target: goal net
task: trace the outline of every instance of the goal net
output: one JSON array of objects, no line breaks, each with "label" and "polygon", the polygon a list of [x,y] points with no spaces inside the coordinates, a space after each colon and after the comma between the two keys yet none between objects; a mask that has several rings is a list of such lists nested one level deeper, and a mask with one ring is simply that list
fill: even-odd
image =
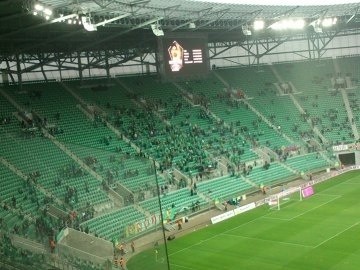
[{"label": "goal net", "polygon": [[267,199],[267,203],[269,206],[271,210],[280,210],[283,205],[297,201],[301,201],[303,197],[302,194],[302,189],[299,187],[293,187],[282,191],[282,192],[273,195],[268,198]]}]

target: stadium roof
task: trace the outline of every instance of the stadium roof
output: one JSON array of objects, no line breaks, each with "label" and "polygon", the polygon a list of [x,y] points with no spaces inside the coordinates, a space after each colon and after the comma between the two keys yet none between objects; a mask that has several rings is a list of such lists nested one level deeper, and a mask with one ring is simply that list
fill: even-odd
[{"label": "stadium roof", "polygon": [[[314,6],[314,1],[312,0],[302,0],[300,4],[298,0],[268,0],[269,1],[266,1],[267,5],[275,6],[276,5],[288,5],[299,6],[297,5],[306,6]],[[225,3],[242,4],[242,5],[246,4],[250,5],[262,5],[264,4],[264,0],[191,0],[194,1],[204,2]],[[358,1],[350,0],[328,0],[321,2],[321,1],[316,4],[319,5],[329,5],[344,4],[355,3]]]},{"label": "stadium roof", "polygon": [[[97,49],[126,48],[136,47],[141,43],[146,43],[153,48],[156,44],[156,36],[151,32],[152,26],[159,27],[166,33],[187,31],[196,32],[206,32],[209,36],[209,41],[216,41],[240,40],[245,37],[241,31],[243,26],[252,24],[256,18],[271,22],[285,18],[305,18],[308,22],[321,18],[336,16],[343,28],[360,28],[359,3],[353,3],[330,5],[302,6],[290,5],[258,5],[217,3],[218,0],[211,2],[188,0],[46,0],[8,0],[0,2],[0,53],[6,53],[35,51],[64,50]],[[92,33],[85,31],[81,21],[83,17],[97,27],[97,33]],[[41,11],[35,9],[37,4],[41,6]]]},{"label": "stadium roof", "polygon": [[[177,21],[208,22],[203,28],[225,28],[235,22],[247,22],[256,18],[261,18],[267,20],[287,16],[307,18],[312,18],[324,15],[341,17],[346,16],[351,16],[356,13],[360,3],[354,3],[327,5],[322,4],[318,5],[296,5],[292,4],[278,5],[234,4],[237,2],[251,2],[247,1],[224,0],[221,2],[233,2],[231,3],[218,3],[222,0],[199,1],[191,0],[118,0],[39,0],[38,2],[53,9],[59,14],[84,13],[89,14],[94,17],[98,16],[104,19],[119,16],[127,16],[121,21],[114,21],[114,24],[121,24],[125,25],[126,18],[148,19],[155,18],[164,21],[163,27],[171,29],[181,25],[176,23]],[[186,28],[186,24],[176,29]],[[271,1],[266,1],[266,3],[271,3]]]}]

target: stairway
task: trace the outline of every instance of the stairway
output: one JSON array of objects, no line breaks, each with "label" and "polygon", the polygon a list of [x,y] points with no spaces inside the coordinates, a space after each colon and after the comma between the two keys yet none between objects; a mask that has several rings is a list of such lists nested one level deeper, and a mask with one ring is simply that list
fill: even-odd
[{"label": "stairway", "polygon": [[194,104],[191,98],[191,95],[184,89],[178,84],[174,82],[173,81],[174,86],[178,89],[179,89],[182,94],[183,98],[191,105],[194,107],[199,106],[201,105]]},{"label": "stairway", "polygon": [[334,69],[336,73],[336,74],[340,74],[341,72],[341,70],[339,66],[336,58],[332,58],[332,62],[334,67]]},{"label": "stairway", "polygon": [[269,66],[272,72],[276,78],[279,83],[283,83],[284,82],[282,78],[273,65],[272,64]]},{"label": "stairway", "polygon": [[[20,170],[11,163],[4,158],[2,157],[0,157],[0,162],[4,165],[10,170],[26,182],[28,178],[29,177]],[[42,193],[46,196],[51,197],[52,197],[52,194],[48,191],[38,184],[36,184],[36,188]],[[53,197],[54,201],[59,205],[63,205],[65,207],[64,203],[62,201],[55,197]]]},{"label": "stairway", "polygon": [[288,170],[289,170],[293,173],[295,174],[299,174],[299,172],[286,164],[281,162],[279,162],[279,166],[280,165]]},{"label": "stairway", "polygon": [[208,196],[204,194],[201,192],[197,192],[197,195],[205,201],[210,204],[212,203],[212,199]]},{"label": "stairway", "polygon": [[295,144],[295,142],[289,137],[285,134],[278,131],[277,127],[273,124],[263,115],[248,102],[247,100],[243,99],[241,101],[248,106],[249,110],[250,109],[260,118],[267,124],[284,138],[288,141],[293,144]]},{"label": "stairway", "polygon": [[[285,134],[282,133],[277,131],[277,130],[276,126],[271,123],[268,119],[257,110],[246,100],[250,99],[246,97],[245,99],[241,99],[240,101],[247,105],[249,108],[250,109],[267,124],[273,129],[276,131],[284,138],[291,143],[294,144],[294,141]],[[225,86],[229,87],[229,84],[227,83],[225,79],[223,79],[220,75],[215,72],[214,73],[215,75]],[[226,89],[223,90],[226,91]]]},{"label": "stairway", "polygon": [[228,82],[224,79],[215,71],[213,71],[213,74],[223,83],[225,87],[229,88],[230,86]]},{"label": "stairway", "polygon": [[[303,115],[305,112],[305,111],[301,106],[293,94],[291,94],[289,95],[295,106]],[[312,127],[312,128],[315,134],[321,139],[323,143],[327,143],[328,142],[327,138],[324,137],[316,126]],[[311,126],[312,126],[311,119],[307,119],[307,123]]]},{"label": "stairway", "polygon": [[32,253],[39,254],[44,254],[48,252],[47,248],[43,244],[30,240],[14,234],[15,235],[11,235],[12,244],[16,247],[23,249],[25,249],[31,251]]},{"label": "stairway", "polygon": [[354,121],[351,120],[354,119],[353,113],[349,102],[347,93],[345,89],[341,89],[341,92],[344,103],[347,113],[349,121],[351,125],[352,130],[354,135],[354,138],[356,141],[359,140],[359,133],[357,129],[356,125]]},{"label": "stairway", "polygon": [[2,89],[0,87],[0,94],[4,96],[6,100],[7,99],[18,111],[22,112],[20,111],[24,111],[24,109],[10,96]]},{"label": "stairway", "polygon": [[[291,83],[292,90],[293,93],[289,93],[289,96],[297,109],[303,114],[305,113],[305,111],[301,106],[294,95],[294,93],[298,93],[300,93],[299,92],[293,84]],[[315,134],[321,139],[323,143],[327,143],[328,141],[321,133],[317,127],[316,126],[312,127],[312,128]],[[272,72],[279,82],[282,83],[283,81],[283,80],[280,75],[277,71],[275,67],[272,64],[270,67]],[[312,126],[311,119],[307,119],[308,124],[311,126]]]},{"label": "stairway", "polygon": [[[89,104],[72,90],[71,88],[66,85],[62,83],[61,84],[65,90],[69,92],[74,98],[80,102],[80,104],[76,107],[80,110],[90,119],[93,120],[93,115],[85,108],[88,108]],[[113,131],[116,135],[127,143],[130,143],[131,147],[135,149],[138,153],[140,152],[140,148],[136,145],[133,143],[126,137],[115,127],[109,122],[104,119],[103,120],[108,128]],[[96,106],[96,110],[101,112],[104,115],[106,115],[106,111],[105,113],[101,108],[97,107]],[[115,81],[120,84],[120,85],[126,89],[124,86],[124,84],[120,83],[120,81],[116,79]]]}]

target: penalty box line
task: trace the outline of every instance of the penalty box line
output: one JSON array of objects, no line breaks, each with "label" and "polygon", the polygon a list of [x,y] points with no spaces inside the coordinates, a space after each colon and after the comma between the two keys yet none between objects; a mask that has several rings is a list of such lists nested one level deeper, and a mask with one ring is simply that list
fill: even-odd
[{"label": "penalty box line", "polygon": [[326,239],[317,245],[313,247],[316,248],[317,248],[329,241],[335,238],[343,233],[360,224],[359,220],[358,222],[355,223],[341,231]]},{"label": "penalty box line", "polygon": [[314,246],[307,245],[296,243],[280,241],[265,239],[253,237],[245,236],[241,235],[237,235],[225,233],[221,234],[233,237],[248,239],[252,240],[256,240],[260,241],[273,243],[278,244],[282,244],[286,245],[297,246],[307,248],[314,248]]},{"label": "penalty box line", "polygon": [[182,265],[171,263],[169,264],[171,265],[185,269],[187,269],[196,270],[193,268]]},{"label": "penalty box line", "polygon": [[289,219],[289,221],[293,220],[303,215],[308,213],[321,207],[342,197],[341,195],[337,195],[339,196],[334,196],[334,198],[330,200],[316,206],[310,209],[308,209],[308,210],[293,217]]},{"label": "penalty box line", "polygon": [[249,224],[262,218],[264,217],[262,216],[260,216],[256,218],[248,221],[239,225],[224,231],[224,232],[217,234],[214,235],[210,237],[205,238],[205,239],[181,249],[170,254],[168,255],[171,256],[181,252],[189,249],[200,244],[202,244],[207,241],[209,241],[219,236],[220,236],[225,233],[230,232],[237,229],[241,227]]},{"label": "penalty box line", "polygon": [[[274,213],[277,213],[275,212],[271,212],[261,217],[261,218],[278,220],[287,221],[291,221],[305,214],[323,206],[343,196],[339,195],[327,195],[327,196],[331,197],[329,196],[333,197],[332,199],[316,206],[312,208],[293,217],[289,218],[285,218],[273,217]],[[312,196],[317,196],[322,195],[324,194],[316,194]],[[302,202],[300,201],[296,203],[299,204]]]}]

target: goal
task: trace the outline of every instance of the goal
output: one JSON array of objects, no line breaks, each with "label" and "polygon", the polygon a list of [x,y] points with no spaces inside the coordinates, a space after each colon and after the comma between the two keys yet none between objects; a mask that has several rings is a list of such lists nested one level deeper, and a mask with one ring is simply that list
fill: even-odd
[{"label": "goal", "polygon": [[280,210],[283,205],[296,201],[302,201],[303,196],[301,187],[291,187],[277,194],[275,194],[267,198],[267,203],[269,206],[271,210]]}]

